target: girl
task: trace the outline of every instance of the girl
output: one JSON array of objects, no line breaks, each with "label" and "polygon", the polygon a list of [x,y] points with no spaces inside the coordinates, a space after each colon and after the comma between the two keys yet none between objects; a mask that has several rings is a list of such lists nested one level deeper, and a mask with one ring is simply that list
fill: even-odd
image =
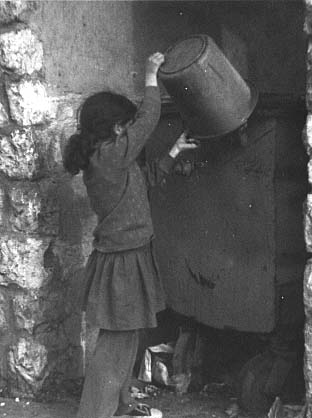
[{"label": "girl", "polygon": [[[136,160],[144,145],[159,121],[160,113],[160,95],[157,82],[157,72],[164,59],[163,53],[155,53],[147,59],[145,77],[145,93],[143,102],[139,109],[125,97],[108,92],[95,94],[86,100],[80,113],[80,132],[71,137],[65,149],[64,163],[65,169],[75,176],[81,169],[92,208],[98,216],[98,224],[94,232],[94,249],[89,258],[86,268],[86,293],[84,307],[89,321],[100,330],[94,356],[87,371],[78,413],[78,418],[109,418],[113,415],[142,416],[162,417],[162,412],[134,404],[131,400],[129,388],[138,346],[138,329],[156,326],[156,313],[165,308],[163,292],[151,246],[153,235],[153,230],[145,180]],[[146,174],[151,183],[159,182],[172,168],[175,157],[183,150],[196,148],[196,144],[182,134],[168,154],[148,168]]]}]

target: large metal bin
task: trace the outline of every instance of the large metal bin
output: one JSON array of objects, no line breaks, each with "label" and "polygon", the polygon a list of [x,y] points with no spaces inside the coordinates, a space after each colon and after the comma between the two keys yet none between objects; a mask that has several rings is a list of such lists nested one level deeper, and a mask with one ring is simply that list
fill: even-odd
[{"label": "large metal bin", "polygon": [[224,135],[244,125],[256,105],[258,95],[256,89],[252,86],[247,84],[210,37],[203,34],[197,34],[189,37],[176,43],[165,52],[165,62],[159,70],[159,75],[168,92],[174,100],[186,125],[193,136],[204,138],[212,138]]},{"label": "large metal bin", "polygon": [[[194,318],[204,324],[217,328],[230,328],[241,331],[268,333],[275,328],[281,309],[284,323],[296,321],[302,310],[301,286],[305,261],[305,250],[302,226],[302,204],[306,195],[306,156],[301,140],[302,123],[287,115],[279,118],[255,116],[249,121],[248,128],[249,143],[245,148],[241,146],[234,134],[218,140],[204,141],[199,149],[182,157],[192,161],[197,167],[189,177],[178,175],[170,176],[164,185],[150,191],[153,220],[155,225],[157,256],[167,295],[168,306],[179,313]],[[184,128],[178,112],[166,114],[165,110],[158,127],[146,148],[147,159],[152,160],[167,151]],[[298,290],[287,291],[288,283],[292,283],[291,288]],[[294,307],[291,312],[287,307],[289,303]]]}]

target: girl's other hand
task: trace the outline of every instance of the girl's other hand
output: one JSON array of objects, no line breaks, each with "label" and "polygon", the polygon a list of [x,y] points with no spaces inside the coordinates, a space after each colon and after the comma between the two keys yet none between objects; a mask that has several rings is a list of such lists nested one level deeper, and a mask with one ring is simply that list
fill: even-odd
[{"label": "girl's other hand", "polygon": [[193,138],[188,138],[186,132],[183,132],[177,140],[172,148],[169,153],[169,155],[173,158],[177,157],[178,154],[183,151],[186,150],[196,149],[200,144],[201,143],[197,140]]}]

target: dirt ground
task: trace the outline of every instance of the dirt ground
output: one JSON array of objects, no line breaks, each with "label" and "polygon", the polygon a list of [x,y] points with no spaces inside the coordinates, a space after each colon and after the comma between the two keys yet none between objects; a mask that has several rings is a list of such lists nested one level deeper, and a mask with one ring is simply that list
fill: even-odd
[{"label": "dirt ground", "polygon": [[[201,391],[186,393],[182,395],[178,395],[173,391],[166,388],[162,389],[150,385],[149,397],[139,401],[161,410],[164,418],[275,418],[302,418],[304,408],[303,404],[298,405],[287,405],[279,401],[279,407],[269,414],[259,413],[253,415],[242,410],[238,405],[237,400],[229,386],[218,383],[211,383],[206,385]],[[36,402],[32,400],[0,398],[0,418],[75,418],[78,407],[80,394],[77,392],[68,396],[64,393],[59,399],[55,400],[55,394],[53,394],[54,398],[49,400],[48,397],[40,402]],[[140,393],[145,393],[140,386]]]},{"label": "dirt ground", "polygon": [[[238,406],[236,386],[238,377],[238,373],[245,362],[264,349],[259,340],[252,337],[210,335],[207,338],[210,344],[205,344],[205,351],[202,357],[205,361],[202,368],[209,371],[209,375],[193,374],[195,385],[190,384],[188,393],[179,396],[173,389],[156,387],[152,385],[146,385],[134,378],[132,384],[132,391],[142,397],[138,400],[161,410],[164,418],[266,418],[265,413],[253,415],[244,411]],[[33,400],[0,398],[0,418],[74,418],[77,412],[82,386],[82,381],[68,381],[49,389],[43,390],[43,394],[36,402]],[[295,370],[301,371],[297,377],[296,373],[289,375],[290,385],[282,398],[281,409],[276,413],[270,414],[268,418],[302,418],[301,413],[304,402],[304,383],[301,362]],[[258,375],[256,382],[263,384],[264,373]],[[259,404],[259,398],[252,401],[252,405]],[[148,336],[148,342],[159,343]],[[260,405],[262,405],[262,397],[260,397]],[[134,373],[138,377],[138,370]]]},{"label": "dirt ground", "polygon": [[[174,393],[166,390],[163,390],[156,396],[143,400],[153,406],[162,410],[164,418],[225,418],[237,416],[248,417],[241,412],[237,411],[237,407],[234,399],[228,394],[222,391],[214,391],[202,393],[194,393],[178,396]],[[69,398],[58,401],[40,403],[27,400],[0,398],[0,417],[11,418],[74,418],[78,407],[78,398]]]}]

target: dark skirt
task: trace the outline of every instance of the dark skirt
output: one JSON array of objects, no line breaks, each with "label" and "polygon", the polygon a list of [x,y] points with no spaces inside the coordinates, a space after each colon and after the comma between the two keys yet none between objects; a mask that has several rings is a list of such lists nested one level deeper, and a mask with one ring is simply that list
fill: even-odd
[{"label": "dark skirt", "polygon": [[149,328],[157,326],[156,313],[165,308],[163,287],[161,283],[157,265],[152,248],[152,244],[132,250],[110,253],[106,253],[95,250],[90,255],[86,268],[84,306],[88,320],[93,326],[109,330],[131,330],[143,328]]}]

